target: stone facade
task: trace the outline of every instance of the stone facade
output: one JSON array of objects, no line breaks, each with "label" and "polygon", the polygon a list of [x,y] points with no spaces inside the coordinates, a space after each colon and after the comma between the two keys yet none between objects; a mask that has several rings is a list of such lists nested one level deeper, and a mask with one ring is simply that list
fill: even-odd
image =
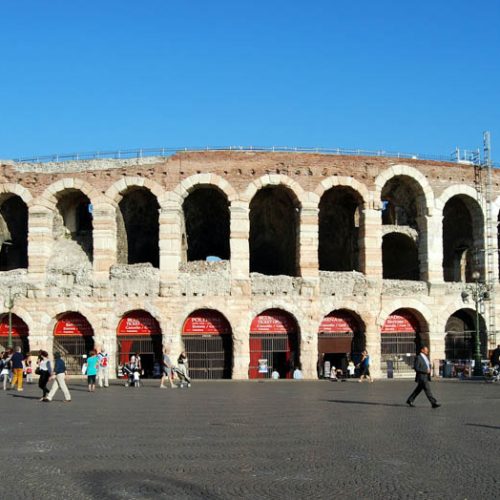
[{"label": "stone facade", "polygon": [[[248,379],[250,323],[255,316],[269,309],[282,309],[295,319],[299,331],[301,364],[306,378],[315,378],[318,355],[318,330],[323,318],[335,310],[351,311],[361,321],[374,376],[382,376],[381,353],[381,331],[387,318],[398,309],[411,312],[420,324],[420,331],[428,336],[433,360],[445,358],[446,321],[457,311],[472,308],[461,296],[468,280],[467,254],[484,247],[485,216],[474,185],[474,166],[430,161],[309,154],[208,151],[204,152],[183,152],[167,158],[39,164],[0,163],[0,204],[18,196],[28,209],[28,260],[26,268],[4,269],[0,274],[2,303],[6,300],[8,286],[16,297],[12,312],[28,325],[31,349],[52,348],[54,326],[61,313],[78,311],[92,326],[96,345],[106,344],[114,363],[116,352],[116,327],[128,311],[143,310],[151,314],[161,326],[163,341],[175,356],[182,348],[182,327],[189,314],[198,309],[218,310],[230,323],[233,341],[233,379]],[[282,274],[258,272],[263,261],[253,260],[252,247],[263,231],[251,227],[253,200],[265,189],[271,200],[284,192],[295,217],[294,232],[282,237],[295,239],[295,270]],[[184,201],[197,189],[214,189],[227,200],[230,229],[228,233],[230,257],[219,262],[188,261]],[[329,190],[339,190],[353,199],[352,225],[343,233],[356,254],[352,268],[335,269],[335,259],[324,265],[319,262],[321,199]],[[158,265],[145,262],[130,261],[132,239],[128,236],[128,259],[122,250],[127,221],[120,220],[126,193],[147,191],[156,204],[152,213],[157,214]],[[61,201],[69,194],[88,201],[92,211],[91,227],[84,230],[72,229],[70,214],[75,213]],[[465,209],[464,222],[450,223],[450,199]],[[495,218],[500,207],[499,175],[494,171]],[[474,265],[485,277],[485,255],[476,256]],[[454,226],[470,225],[456,236]],[[277,220],[269,222],[278,230],[284,229]],[[10,240],[7,226],[2,242]],[[498,282],[498,267],[492,271]],[[91,230],[91,247],[86,240]]]}]

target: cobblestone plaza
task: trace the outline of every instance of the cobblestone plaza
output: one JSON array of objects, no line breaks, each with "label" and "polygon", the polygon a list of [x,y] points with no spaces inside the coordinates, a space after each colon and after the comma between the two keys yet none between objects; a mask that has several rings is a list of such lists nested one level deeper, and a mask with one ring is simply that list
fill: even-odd
[{"label": "cobblestone plaza", "polygon": [[414,385],[411,381],[378,381],[374,384],[278,381],[252,382],[200,382],[185,390],[159,390],[157,381],[146,381],[146,385],[138,389],[117,385],[89,394],[81,380],[70,382],[73,399],[72,404],[63,404],[61,393],[48,405],[37,401],[41,393],[36,385],[27,386],[23,393],[9,391],[0,393],[2,416],[0,458],[2,465],[2,498],[86,499],[185,498],[223,499],[238,498],[266,499],[305,498],[354,498],[489,499],[498,498],[498,446],[500,435],[500,385],[483,383],[446,381],[432,383],[433,391],[443,406],[433,411],[423,395],[416,401],[417,408],[408,408],[404,402]]}]

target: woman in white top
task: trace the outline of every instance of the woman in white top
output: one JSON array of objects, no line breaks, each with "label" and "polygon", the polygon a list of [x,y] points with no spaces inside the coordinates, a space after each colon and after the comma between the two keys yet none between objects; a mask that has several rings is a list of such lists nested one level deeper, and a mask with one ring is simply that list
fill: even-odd
[{"label": "woman in white top", "polygon": [[40,372],[39,375],[39,380],[38,384],[40,389],[44,392],[40,401],[43,401],[47,396],[49,392],[47,385],[50,378],[51,372],[51,366],[50,361],[48,357],[48,353],[46,351],[40,350],[38,360],[38,368]]}]

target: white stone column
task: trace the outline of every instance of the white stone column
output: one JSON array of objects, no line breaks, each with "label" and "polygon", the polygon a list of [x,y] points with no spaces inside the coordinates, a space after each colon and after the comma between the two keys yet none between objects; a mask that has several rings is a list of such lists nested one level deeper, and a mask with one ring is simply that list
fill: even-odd
[{"label": "white stone column", "polygon": [[109,271],[111,266],[117,263],[117,236],[116,213],[112,205],[104,203],[99,203],[93,206],[93,233],[94,255],[93,270],[94,268],[94,278],[99,281],[104,281],[109,279]]},{"label": "white stone column", "polygon": [[[427,229],[426,234],[420,234],[424,241],[424,245],[420,245],[420,249],[427,254],[427,261],[421,261],[422,270],[425,280],[434,283],[441,283],[444,281],[443,266],[443,218],[442,214],[433,213],[435,215],[425,217]],[[423,255],[418,256],[423,257]]]},{"label": "white stone column", "polygon": [[232,201],[230,209],[230,239],[231,267],[232,279],[243,280],[249,280],[249,233],[250,229],[249,212],[249,206],[247,202],[241,201]]},{"label": "white stone column", "polygon": [[28,271],[31,278],[43,283],[53,244],[53,214],[50,209],[42,206],[34,206],[29,208],[28,226]]},{"label": "white stone column", "polygon": [[362,218],[360,244],[360,266],[362,271],[368,278],[375,279],[382,279],[382,219],[380,209],[366,207],[362,211]]},{"label": "white stone column", "polygon": [[174,201],[168,201],[160,208],[159,224],[160,229],[159,236],[160,258],[160,278],[162,282],[167,284],[168,287],[176,287],[179,275],[179,265],[182,259],[181,250],[181,244],[182,210],[178,203]]},{"label": "white stone column", "polygon": [[299,250],[300,254],[300,275],[305,278],[317,278],[319,275],[318,250],[319,238],[319,225],[318,218],[319,210],[317,201],[303,201],[300,216]]}]

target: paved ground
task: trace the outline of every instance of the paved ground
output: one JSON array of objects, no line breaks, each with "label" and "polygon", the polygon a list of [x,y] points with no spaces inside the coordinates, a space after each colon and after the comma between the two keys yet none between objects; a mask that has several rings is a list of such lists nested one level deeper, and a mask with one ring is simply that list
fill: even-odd
[{"label": "paved ground", "polygon": [[33,385],[22,393],[0,391],[1,424],[0,437],[0,497],[7,499],[101,499],[170,498],[231,499],[350,498],[488,499],[499,498],[500,484],[500,385],[470,382],[433,382],[434,392],[444,406],[433,411],[423,395],[418,399],[416,408],[407,408],[403,401],[415,385],[409,381],[382,381],[372,384],[316,382],[198,382],[191,389],[159,390],[156,384],[137,389],[115,385],[90,395],[80,381],[72,384],[73,403],[64,405],[60,399],[49,404],[38,403],[39,389]]}]

